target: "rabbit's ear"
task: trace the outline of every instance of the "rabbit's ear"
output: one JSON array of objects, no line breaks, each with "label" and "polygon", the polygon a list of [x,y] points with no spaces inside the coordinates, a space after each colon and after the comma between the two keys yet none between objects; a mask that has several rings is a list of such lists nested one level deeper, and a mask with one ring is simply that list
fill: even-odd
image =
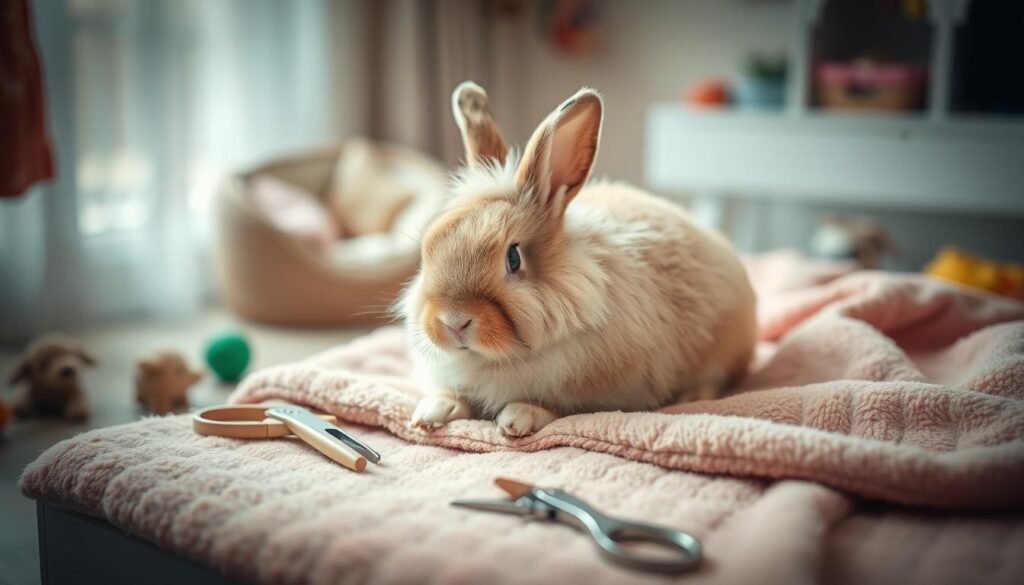
[{"label": "rabbit's ear", "polygon": [[592,89],[583,88],[563,103],[542,122],[529,141],[516,175],[517,180],[520,184],[530,188],[539,204],[549,209],[554,215],[559,216],[589,178],[597,153],[602,123],[603,107],[600,95]]},{"label": "rabbit's ear", "polygon": [[503,165],[507,155],[508,147],[490,111],[487,94],[481,87],[470,81],[464,81],[452,93],[452,106],[454,117],[464,143],[467,165],[474,166],[480,164],[486,159],[491,159],[499,165]]}]

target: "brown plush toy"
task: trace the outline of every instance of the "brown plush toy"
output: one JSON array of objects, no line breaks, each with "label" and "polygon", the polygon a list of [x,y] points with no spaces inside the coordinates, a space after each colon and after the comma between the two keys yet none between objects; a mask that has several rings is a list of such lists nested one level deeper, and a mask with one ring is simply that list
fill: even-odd
[{"label": "brown plush toy", "polygon": [[55,415],[74,420],[84,420],[89,414],[81,379],[82,367],[95,365],[97,360],[74,340],[64,336],[51,335],[40,338],[32,343],[12,372],[9,381],[11,385],[22,383],[24,389],[14,405],[15,417],[22,418],[38,415]]},{"label": "brown plush toy", "polygon": [[155,414],[164,414],[187,410],[188,406],[187,392],[190,387],[202,378],[202,374],[190,368],[184,358],[179,352],[171,350],[163,350],[137,362],[136,375],[136,394],[138,402]]}]

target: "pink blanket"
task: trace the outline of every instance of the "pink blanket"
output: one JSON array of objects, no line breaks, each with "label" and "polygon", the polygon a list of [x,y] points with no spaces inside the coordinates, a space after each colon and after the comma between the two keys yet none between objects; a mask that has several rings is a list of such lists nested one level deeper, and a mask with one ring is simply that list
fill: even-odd
[{"label": "pink blanket", "polygon": [[[752,264],[762,303],[763,342],[756,370],[739,394],[724,400],[671,406],[661,413],[605,413],[562,418],[533,437],[508,442],[486,421],[462,421],[429,436],[405,429],[418,392],[399,331],[388,329],[301,363],[255,373],[237,390],[236,400],[290,399],[335,412],[384,455],[382,463],[357,476],[295,441],[239,441],[193,435],[186,417],[156,418],[84,434],[51,448],[25,471],[21,488],[32,497],[95,515],[158,545],[244,579],[270,583],[664,583],[666,579],[625,571],[601,561],[588,540],[566,528],[447,507],[450,498],[500,495],[489,483],[497,474],[570,490],[609,514],[681,527],[702,539],[707,557],[697,573],[680,577],[688,583],[955,583],[960,582],[1019,583],[1024,571],[1024,495],[1024,323],[1024,305],[915,276],[853,273],[776,256]],[[863,501],[850,494],[947,510],[928,512]],[[1001,516],[965,512],[1002,509]]]},{"label": "pink blanket", "polygon": [[[868,272],[845,274],[834,265],[801,262],[786,253],[763,257],[749,267],[759,285],[762,348],[754,371],[736,395],[723,400],[672,405],[657,413],[597,413],[561,418],[531,437],[508,441],[487,421],[458,421],[430,435],[406,426],[421,389],[409,376],[410,366],[401,328],[390,328],[296,364],[265,370],[247,378],[233,397],[238,403],[282,399],[311,405],[357,423],[383,428],[408,441],[472,451],[536,451],[569,445],[680,470],[771,479],[796,478],[811,480],[870,498],[948,509],[1003,509],[1024,507],[1024,320],[1024,304],[915,275]],[[792,287],[807,281],[828,280],[825,284]],[[775,281],[756,277],[765,271],[776,275]]]}]

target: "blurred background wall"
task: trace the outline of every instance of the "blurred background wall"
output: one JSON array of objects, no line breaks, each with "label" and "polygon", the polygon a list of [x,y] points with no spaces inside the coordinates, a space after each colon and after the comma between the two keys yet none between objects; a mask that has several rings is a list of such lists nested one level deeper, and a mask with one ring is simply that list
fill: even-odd
[{"label": "blurred background wall", "polygon": [[[583,84],[599,89],[606,98],[606,120],[596,175],[647,185],[647,117],[654,104],[680,103],[687,89],[709,78],[739,81],[752,54],[785,54],[805,31],[807,7],[829,4],[794,0],[654,0],[589,2],[570,38],[551,23],[563,2],[510,0],[34,0],[30,3],[45,76],[48,120],[58,166],[58,178],[0,206],[1,337],[15,339],[44,329],[140,314],[175,316],[216,301],[210,266],[210,199],[220,176],[275,156],[356,135],[417,147],[452,166],[462,154],[450,111],[449,92],[462,79],[474,79],[488,88],[497,117],[510,141],[523,144],[538,121]],[[885,262],[888,268],[918,270],[943,244],[954,244],[1003,260],[1024,260],[1021,216],[985,208],[950,210],[882,205],[852,198],[831,202],[759,196],[752,192],[727,192],[721,203],[722,226],[746,253],[786,246],[808,249],[822,214],[834,212],[871,216],[889,230],[904,253]],[[885,9],[912,11],[948,5],[941,0],[876,1]],[[661,193],[688,204],[696,194],[682,189]],[[1019,129],[1008,117],[993,123]]]},{"label": "blurred background wall", "polygon": [[498,97],[519,107],[509,112],[508,138],[523,144],[533,128],[555,106],[584,84],[596,88],[605,96],[607,111],[597,173],[636,183],[643,183],[645,114],[653,102],[679,100],[684,89],[701,78],[711,76],[735,76],[751,51],[785,52],[794,26],[794,3],[778,2],[679,0],[641,0],[637,2],[609,2],[602,4],[603,47],[591,55],[575,56],[556,51],[546,36],[538,34],[541,4],[523,3],[524,13],[502,19],[509,30],[498,38],[495,68],[499,77]]}]

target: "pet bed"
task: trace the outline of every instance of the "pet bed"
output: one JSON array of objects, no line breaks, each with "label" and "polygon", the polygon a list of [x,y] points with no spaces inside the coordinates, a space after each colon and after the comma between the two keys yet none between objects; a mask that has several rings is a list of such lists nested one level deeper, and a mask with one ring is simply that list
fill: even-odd
[{"label": "pet bed", "polygon": [[284,325],[317,326],[362,324],[382,321],[386,307],[418,267],[419,255],[417,241],[419,232],[438,207],[444,188],[444,171],[436,162],[421,154],[405,148],[352,139],[341,144],[274,161],[224,180],[217,197],[217,264],[221,294],[227,305],[241,315],[252,320]]},{"label": "pet bed", "polygon": [[666,579],[629,572],[601,561],[589,541],[566,528],[448,507],[451,498],[500,495],[490,482],[496,474],[566,488],[609,514],[683,528],[702,539],[706,555],[699,571],[679,579],[699,583],[1019,583],[1024,570],[1024,374],[1024,304],[915,275],[820,270],[788,255],[758,259],[749,266],[761,296],[761,343],[755,370],[738,394],[721,400],[672,405],[657,413],[599,413],[560,418],[531,437],[508,441],[487,421],[456,421],[438,433],[424,434],[405,427],[421,388],[412,378],[402,332],[392,327],[300,363],[263,370],[246,379],[232,398],[239,403],[281,398],[333,412],[383,454],[382,465],[354,475],[297,441],[242,441],[194,435],[187,416],[157,418],[87,433],[54,446],[27,469],[21,481],[25,493],[52,508],[86,514],[232,578],[261,583],[379,583],[456,582],[523,583],[663,583]]}]

